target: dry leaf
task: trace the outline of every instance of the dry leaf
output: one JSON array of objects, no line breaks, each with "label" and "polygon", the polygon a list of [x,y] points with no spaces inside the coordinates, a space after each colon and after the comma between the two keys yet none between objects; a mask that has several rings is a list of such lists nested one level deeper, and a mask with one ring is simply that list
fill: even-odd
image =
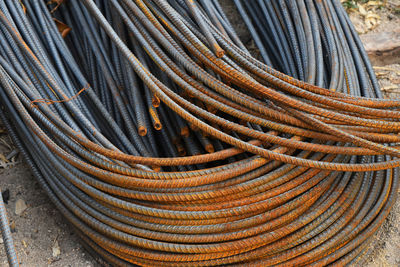
[{"label": "dry leaf", "polygon": [[67,25],[60,21],[54,18],[53,19],[55,22],[57,27],[63,38],[65,38],[67,34],[71,31],[71,28],[67,26]]},{"label": "dry leaf", "polygon": [[380,70],[391,71],[396,71],[396,69],[388,67],[378,66],[376,66],[372,67],[376,70]]},{"label": "dry leaf", "polygon": [[368,6],[379,6],[383,5],[383,2],[381,1],[369,1],[365,4]]},{"label": "dry leaf", "polygon": [[359,13],[363,16],[366,16],[368,14],[366,10],[363,5],[359,5],[358,8]]},{"label": "dry leaf", "polygon": [[60,248],[58,242],[59,241],[56,241],[53,246],[52,249],[52,256],[54,257],[58,257],[61,253]]},{"label": "dry leaf", "polygon": [[399,89],[399,87],[394,85],[388,85],[390,86],[386,86],[382,88],[382,91],[391,91]]},{"label": "dry leaf", "polygon": [[8,163],[9,161],[9,159],[8,161],[4,154],[0,153],[0,160],[4,162],[4,163]]},{"label": "dry leaf", "polygon": [[389,74],[389,72],[377,72],[375,73],[377,77],[382,78],[385,76],[388,76]]}]

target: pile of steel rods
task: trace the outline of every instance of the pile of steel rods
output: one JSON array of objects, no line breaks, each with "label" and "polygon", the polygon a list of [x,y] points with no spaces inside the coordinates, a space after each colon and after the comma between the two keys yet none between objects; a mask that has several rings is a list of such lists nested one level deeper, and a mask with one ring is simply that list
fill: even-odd
[{"label": "pile of steel rods", "polygon": [[[375,75],[360,41],[339,0],[277,0],[233,1],[249,31],[257,49],[246,49],[217,0],[94,0],[44,1],[36,0],[6,1],[0,3],[0,85],[1,119],[44,190],[81,237],[86,247],[113,265],[174,266],[207,266],[228,264],[301,266],[354,263],[367,249],[373,235],[386,218],[395,200],[399,182],[400,100],[383,100]],[[17,265],[11,242],[9,246],[10,265]]]}]

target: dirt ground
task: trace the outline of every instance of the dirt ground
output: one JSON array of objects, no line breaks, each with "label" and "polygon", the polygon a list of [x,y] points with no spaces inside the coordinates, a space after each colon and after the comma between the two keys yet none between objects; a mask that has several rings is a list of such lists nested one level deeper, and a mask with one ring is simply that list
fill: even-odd
[{"label": "dirt ground", "polygon": [[[5,164],[0,164],[0,187],[2,191],[9,190],[9,200],[6,206],[13,233],[13,237],[21,266],[52,266],[56,267],[73,266],[99,266],[96,260],[86,252],[79,242],[78,238],[52,203],[41,189],[20,155],[15,155],[14,147],[6,133],[0,125],[0,159],[4,162],[9,161]],[[385,223],[378,232],[368,251],[363,258],[359,261],[358,266],[400,266],[400,200],[398,200]],[[400,0],[388,0],[383,8],[367,7],[366,13],[355,10],[351,13],[351,17],[359,32],[365,34],[385,32],[396,28],[400,29]],[[380,60],[384,55],[379,54],[373,65],[380,65],[375,68],[386,97],[391,98],[400,98],[400,56],[392,56],[390,65],[384,65],[385,59]],[[0,266],[7,266],[7,259],[2,244],[4,240],[0,239]],[[26,203],[26,209],[18,216],[15,211],[16,201]],[[245,28],[238,23],[234,23],[239,29],[245,39],[249,40],[249,36],[244,34]],[[228,8],[229,16],[237,20],[239,16],[230,8]],[[232,0],[223,0],[222,4],[226,6],[232,6]],[[372,17],[370,11],[378,15],[379,19],[368,20]],[[5,156],[6,160],[1,156]]]}]

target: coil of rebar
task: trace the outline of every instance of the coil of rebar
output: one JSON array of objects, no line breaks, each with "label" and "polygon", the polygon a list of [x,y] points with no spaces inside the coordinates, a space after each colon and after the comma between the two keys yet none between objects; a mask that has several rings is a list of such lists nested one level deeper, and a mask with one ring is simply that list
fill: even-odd
[{"label": "coil of rebar", "polygon": [[[0,3],[0,79],[1,119],[47,195],[75,229],[88,248],[114,266],[209,266],[233,264],[266,266],[343,265],[355,263],[365,252],[373,236],[387,216],[395,200],[399,182],[400,100],[383,99],[376,77],[358,36],[339,1],[299,0],[232,0],[257,49],[249,49],[241,41],[218,0],[94,0],[44,1],[36,0],[4,1]],[[15,253],[10,253],[10,265],[17,265]]]}]

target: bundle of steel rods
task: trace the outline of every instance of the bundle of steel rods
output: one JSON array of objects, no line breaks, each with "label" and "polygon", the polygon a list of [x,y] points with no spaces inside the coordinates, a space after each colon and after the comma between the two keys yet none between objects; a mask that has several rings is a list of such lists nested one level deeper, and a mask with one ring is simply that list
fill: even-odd
[{"label": "bundle of steel rods", "polygon": [[[338,265],[353,264],[366,251],[373,235],[386,218],[395,200],[399,182],[400,100],[383,100],[371,64],[351,23],[338,0],[277,0],[233,1],[257,49],[248,49],[241,41],[218,0],[92,0],[46,1],[34,0],[4,1],[0,2],[0,116],[15,144],[22,153],[45,192],[78,233],[87,248],[115,266],[207,266],[233,264],[269,266]],[[17,264],[11,247],[10,263]]]}]

